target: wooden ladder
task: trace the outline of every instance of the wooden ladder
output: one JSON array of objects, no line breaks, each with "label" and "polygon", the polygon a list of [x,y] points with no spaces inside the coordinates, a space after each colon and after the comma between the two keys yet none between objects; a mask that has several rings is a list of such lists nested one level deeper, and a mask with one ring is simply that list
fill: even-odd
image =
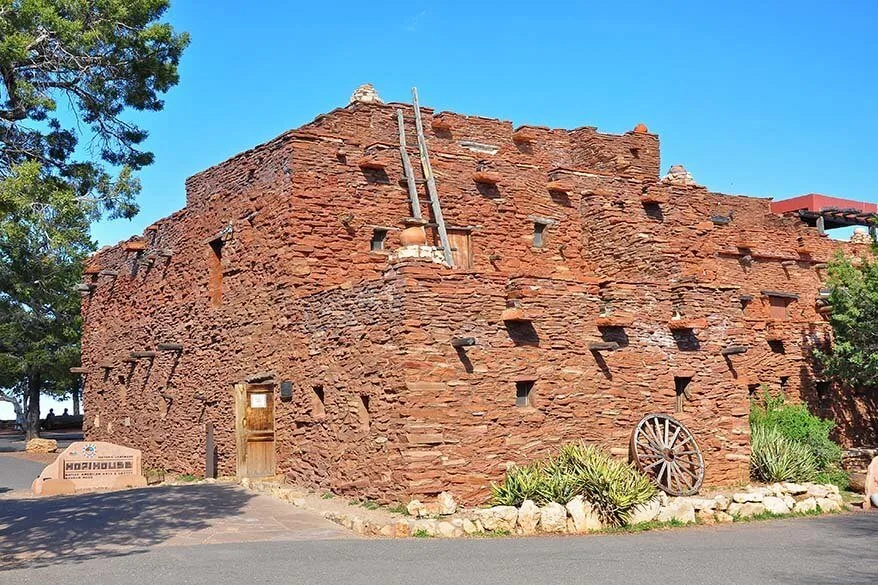
[{"label": "wooden ladder", "polygon": [[[412,88],[413,104],[421,165],[434,218],[436,223],[445,262],[449,267],[453,267],[453,261],[446,228],[438,196],[436,185],[429,158],[429,154],[423,130],[423,126],[416,88]],[[404,145],[404,134],[402,118],[402,113],[398,109],[398,120],[400,131],[401,152],[403,156],[403,164],[406,169],[406,176],[410,198],[412,198],[413,214],[418,213],[413,217],[419,217],[420,211],[411,164],[405,165],[408,158]]]}]

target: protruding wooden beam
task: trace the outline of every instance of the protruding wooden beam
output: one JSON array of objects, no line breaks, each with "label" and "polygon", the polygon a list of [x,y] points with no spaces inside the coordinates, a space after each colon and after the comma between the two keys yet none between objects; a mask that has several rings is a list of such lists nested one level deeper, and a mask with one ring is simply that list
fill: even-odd
[{"label": "protruding wooden beam", "polygon": [[134,240],[124,243],[123,246],[124,250],[128,252],[139,252],[143,251],[146,247],[146,242],[139,240]]},{"label": "protruding wooden beam", "polygon": [[105,362],[101,362],[97,364],[98,368],[104,369],[107,370],[112,369],[114,368],[114,364],[112,362],[106,361]]},{"label": "protruding wooden beam", "polygon": [[725,348],[721,350],[721,355],[726,356],[742,354],[747,352],[750,346],[742,345],[733,345]]},{"label": "protruding wooden beam", "polygon": [[83,283],[75,285],[74,290],[84,293],[90,293],[96,288],[94,284]]},{"label": "protruding wooden beam", "polygon": [[136,359],[151,359],[157,356],[157,351],[142,350],[144,351],[134,351],[130,352],[130,357]]},{"label": "protruding wooden beam", "polygon": [[118,271],[106,269],[100,271],[99,276],[110,276],[114,278],[118,276]]},{"label": "protruding wooden beam", "polygon": [[766,296],[774,297],[787,298],[795,300],[799,300],[799,295],[794,293],[790,293],[781,291],[765,290],[761,291],[761,293]]},{"label": "protruding wooden beam", "polygon": [[183,351],[183,344],[179,343],[160,343],[156,346],[159,351]]},{"label": "protruding wooden beam", "polygon": [[75,374],[86,374],[88,371],[88,369],[84,367],[78,366],[80,367],[71,367],[69,370],[70,373]]},{"label": "protruding wooden beam", "polygon": [[477,344],[476,338],[471,337],[462,337],[460,338],[452,338],[451,343],[452,347],[464,347],[473,346]]},{"label": "protruding wooden beam", "polygon": [[591,351],[613,351],[619,349],[619,344],[616,342],[593,342],[588,345],[588,349]]}]

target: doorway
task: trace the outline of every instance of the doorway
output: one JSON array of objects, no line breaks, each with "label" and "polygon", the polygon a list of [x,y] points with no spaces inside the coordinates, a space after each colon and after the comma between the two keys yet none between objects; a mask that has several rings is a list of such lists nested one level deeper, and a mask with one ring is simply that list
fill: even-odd
[{"label": "doorway", "polygon": [[237,478],[257,478],[274,476],[276,472],[276,456],[274,414],[274,386],[269,384],[236,384],[235,389],[237,465]]}]

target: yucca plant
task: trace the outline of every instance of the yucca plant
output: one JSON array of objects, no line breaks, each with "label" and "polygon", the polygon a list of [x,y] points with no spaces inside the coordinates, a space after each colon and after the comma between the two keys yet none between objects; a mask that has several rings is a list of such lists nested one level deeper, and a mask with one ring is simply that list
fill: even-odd
[{"label": "yucca plant", "polygon": [[541,504],[552,502],[565,504],[575,497],[580,495],[592,504],[605,523],[618,526],[635,507],[650,500],[655,494],[655,487],[647,477],[629,465],[613,458],[598,447],[581,444],[564,445],[557,456],[522,467],[509,468],[503,483],[492,485],[493,504],[518,506],[527,498]]},{"label": "yucca plant", "polygon": [[807,445],[791,439],[775,427],[760,423],[751,423],[751,474],[757,479],[768,482],[791,481],[813,481],[817,477],[819,466],[816,458],[812,451]]}]

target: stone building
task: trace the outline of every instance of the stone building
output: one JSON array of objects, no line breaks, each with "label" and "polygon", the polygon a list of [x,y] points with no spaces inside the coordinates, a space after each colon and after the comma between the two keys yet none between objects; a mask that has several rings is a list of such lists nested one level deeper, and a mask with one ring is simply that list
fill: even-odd
[{"label": "stone building", "polygon": [[[853,255],[869,248],[828,240],[804,207],[773,214],[770,199],[712,193],[678,165],[660,179],[659,138],[642,124],[620,136],[590,128],[556,129],[420,108],[442,219],[433,211],[422,165],[413,105],[383,103],[371,87],[359,90],[350,104],[193,176],[186,183],[186,208],[148,227],[144,234],[98,252],[87,268],[83,286],[83,362],[87,437],[142,449],[146,466],[203,474],[207,426],[212,426],[219,473],[254,476],[281,474],[298,483],[387,501],[451,490],[462,502],[480,502],[508,464],[544,456],[565,442],[581,439],[603,445],[622,457],[634,424],[647,412],[673,413],[693,431],[705,455],[706,485],[739,482],[748,476],[748,397],[765,384],[837,417],[845,441],[874,440],[876,427],[859,395],[834,389],[816,375],[810,354],[830,333],[820,296],[827,261],[840,245]],[[402,118],[414,179],[408,180],[400,147],[398,111]]]}]

